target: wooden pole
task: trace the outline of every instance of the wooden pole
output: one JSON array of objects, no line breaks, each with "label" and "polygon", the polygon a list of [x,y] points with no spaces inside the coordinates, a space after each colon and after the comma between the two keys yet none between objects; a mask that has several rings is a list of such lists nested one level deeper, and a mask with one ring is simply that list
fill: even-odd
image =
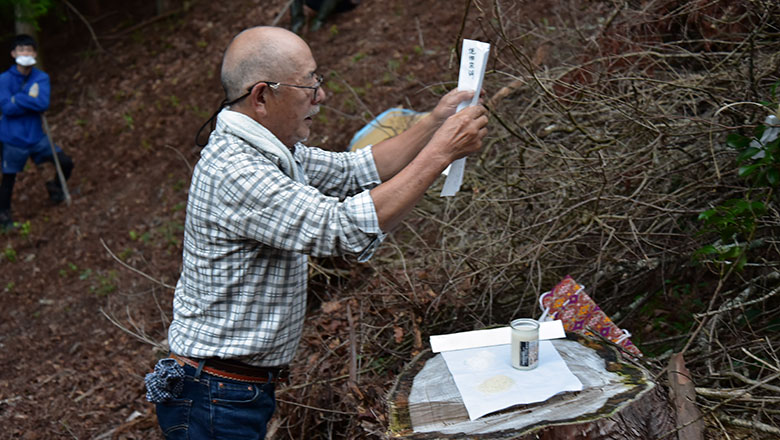
[{"label": "wooden pole", "polygon": [[71,197],[69,193],[67,185],[57,154],[56,149],[51,136],[50,130],[45,114],[41,114],[44,129],[46,133],[52,152],[54,162],[58,178],[65,196],[66,205],[71,206]]}]

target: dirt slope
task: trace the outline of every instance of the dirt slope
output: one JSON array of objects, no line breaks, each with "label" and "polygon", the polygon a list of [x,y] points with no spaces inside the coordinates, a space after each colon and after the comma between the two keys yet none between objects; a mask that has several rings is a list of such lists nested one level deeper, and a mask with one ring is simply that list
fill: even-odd
[{"label": "dirt slope", "polygon": [[[248,26],[273,23],[287,1],[216,2],[194,1],[186,11],[125,31],[131,25],[94,20],[93,25],[106,52],[100,53],[90,42],[85,29],[74,21],[54,35],[44,35],[43,49],[47,51],[53,90],[52,108],[48,117],[56,140],[74,159],[76,166],[70,185],[74,204],[54,206],[46,199],[43,184],[53,169],[31,167],[18,178],[13,202],[15,218],[25,226],[20,231],[0,236],[0,291],[3,306],[0,315],[0,438],[48,439],[59,438],[159,438],[151,406],[144,399],[142,379],[160,353],[111,323],[106,315],[154,342],[163,340],[171,309],[172,290],[163,286],[176,284],[181,256],[182,229],[190,172],[199,155],[193,144],[194,133],[221,100],[217,69],[223,48],[234,34]],[[461,25],[462,1],[431,11],[431,2],[396,0],[388,2],[365,1],[357,10],[333,17],[317,34],[306,36],[327,80],[329,98],[314,130],[312,144],[340,150],[366,119],[394,105],[428,110],[444,87],[451,88],[458,72],[450,53]],[[363,409],[374,427],[382,427],[381,400]],[[467,34],[477,39],[481,34],[474,23],[467,23]],[[145,275],[128,270],[111,257],[110,252]],[[285,13],[279,24],[289,22]]]}]

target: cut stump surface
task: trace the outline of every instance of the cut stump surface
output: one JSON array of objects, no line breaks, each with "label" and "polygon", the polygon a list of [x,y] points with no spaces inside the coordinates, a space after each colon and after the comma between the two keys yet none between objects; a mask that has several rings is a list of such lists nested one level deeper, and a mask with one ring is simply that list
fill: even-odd
[{"label": "cut stump surface", "polygon": [[540,403],[515,406],[471,421],[452,377],[441,355],[425,352],[417,356],[398,377],[388,396],[388,406],[390,414],[390,437],[414,439],[454,439],[458,438],[479,439],[638,439],[657,438],[674,431],[674,420],[665,393],[657,387],[648,371],[623,359],[615,347],[570,333],[566,339],[554,340],[554,345],[571,370],[583,384],[583,391],[562,393]]}]

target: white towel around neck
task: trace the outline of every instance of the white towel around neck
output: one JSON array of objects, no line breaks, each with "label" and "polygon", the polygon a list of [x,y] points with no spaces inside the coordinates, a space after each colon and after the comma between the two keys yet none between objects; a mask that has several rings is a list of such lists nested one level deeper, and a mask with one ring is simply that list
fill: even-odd
[{"label": "white towel around neck", "polygon": [[280,166],[283,172],[298,182],[304,182],[303,176],[295,162],[291,151],[274,135],[267,129],[247,115],[225,108],[218,115],[215,131],[220,132],[230,133],[244,140],[254,147],[278,158],[280,162]]}]

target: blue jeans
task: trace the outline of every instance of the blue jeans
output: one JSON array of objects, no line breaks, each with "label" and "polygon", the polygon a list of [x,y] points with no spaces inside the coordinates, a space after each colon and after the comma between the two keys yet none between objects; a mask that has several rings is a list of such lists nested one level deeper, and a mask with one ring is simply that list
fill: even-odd
[{"label": "blue jeans", "polygon": [[183,365],[186,375],[182,394],[179,398],[156,404],[158,422],[167,440],[193,440],[208,439],[212,440],[261,439],[265,437],[267,425],[275,409],[275,385],[271,383],[256,384],[221,378],[195,369],[188,365]]}]

